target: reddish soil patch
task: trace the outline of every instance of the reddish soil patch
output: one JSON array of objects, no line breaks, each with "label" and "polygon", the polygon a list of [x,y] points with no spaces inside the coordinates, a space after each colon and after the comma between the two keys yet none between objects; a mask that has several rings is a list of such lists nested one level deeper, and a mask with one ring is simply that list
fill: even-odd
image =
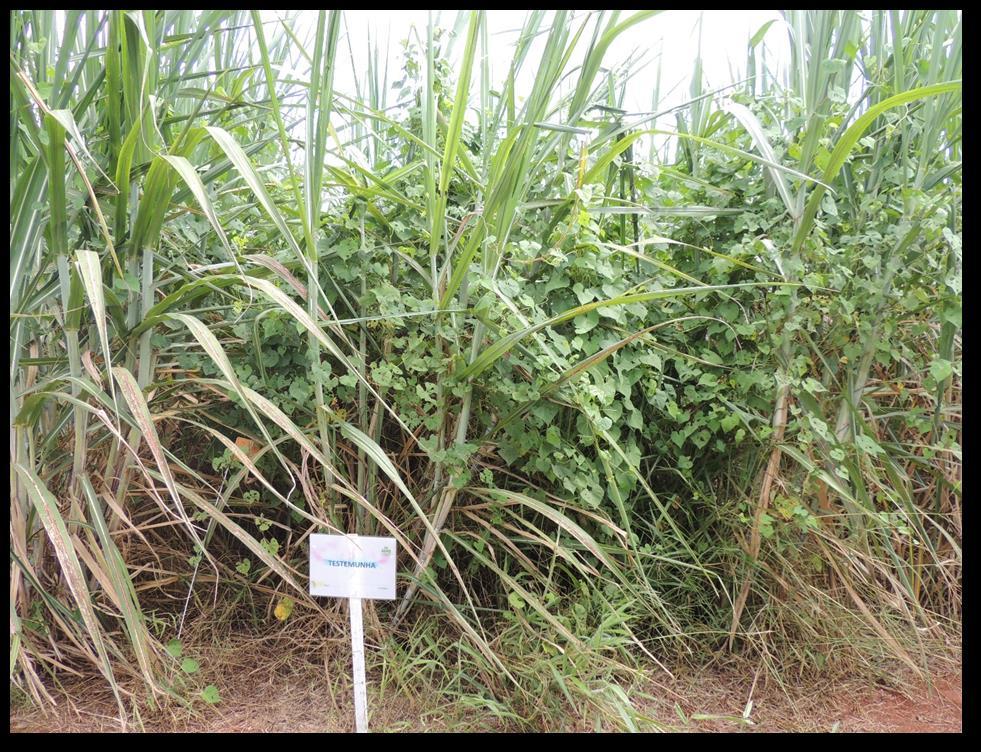
[{"label": "reddish soil patch", "polygon": [[[864,679],[829,671],[798,679],[793,673],[773,674],[745,660],[700,667],[676,666],[673,675],[652,670],[640,683],[621,685],[639,715],[639,728],[702,732],[961,732],[961,671],[957,652],[930,663],[931,683],[892,665],[882,665]],[[343,639],[317,637],[312,629],[308,638],[187,636],[188,653],[200,661],[200,671],[174,679],[181,695],[191,701],[187,706],[172,700],[153,711],[140,702],[141,719],[130,718],[127,731],[174,732],[353,732],[349,653]],[[507,725],[473,702],[461,701],[416,683],[401,684],[377,663],[369,668],[369,726],[375,732],[498,731]],[[93,678],[75,678],[58,689],[48,687],[58,705],[37,708],[11,694],[10,732],[120,732],[116,702],[103,681]],[[563,718],[553,718],[556,727],[541,730],[592,731],[598,719],[572,710]],[[221,702],[211,706],[200,700],[200,690],[208,683],[220,688]],[[126,677],[123,689],[134,698],[144,697],[143,685],[134,677]],[[617,726],[603,723],[607,731]]]},{"label": "reddish soil patch", "polygon": [[891,689],[877,688],[864,697],[847,698],[842,703],[841,731],[862,731],[869,730],[905,733],[930,732],[962,732],[962,698],[961,675],[941,677],[930,687],[922,686],[911,698]]},{"label": "reddish soil patch", "polygon": [[[776,689],[746,686],[745,678],[729,674],[703,675],[662,685],[652,691],[660,700],[644,710],[667,727],[682,731],[763,732],[805,731],[830,732],[961,732],[961,673],[952,673],[935,678],[931,685],[921,681],[906,680],[902,690],[853,682]],[[344,687],[331,699],[321,676],[280,674],[227,685],[220,706],[202,707],[191,713],[178,708],[143,717],[145,731],[213,732],[351,732],[353,710]],[[111,732],[120,730],[112,700],[79,691],[71,702],[62,697],[57,707],[44,710],[12,705],[10,709],[10,732]],[[461,731],[492,730],[496,724],[473,718],[471,712],[453,714],[453,708],[427,706],[424,698],[372,697],[371,726],[375,731]],[[748,723],[740,719],[751,694],[753,700]],[[675,704],[682,709],[688,723],[680,723]]]},{"label": "reddish soil patch", "polygon": [[961,673],[949,670],[937,673],[930,683],[902,671],[890,677],[891,686],[844,678],[782,686],[753,686],[752,678],[732,672],[684,677],[661,685],[657,707],[647,710],[651,714],[668,722],[667,702],[675,704],[687,718],[686,730],[697,731],[785,732],[893,732],[897,733],[962,732]]},{"label": "reddish soil patch", "polygon": [[[220,704],[209,706],[198,701],[192,711],[179,707],[143,713],[142,724],[130,717],[126,731],[161,733],[183,732],[190,733],[229,732],[242,733],[346,733],[354,730],[352,701],[346,695],[332,702],[323,680],[312,682],[306,677],[298,677],[299,681],[277,676],[223,690]],[[61,697],[57,707],[43,710],[24,707],[10,709],[10,732],[109,733],[121,731],[114,702],[108,697],[78,699],[84,697],[83,690],[72,688],[73,700]],[[436,709],[421,709],[407,698],[387,697],[371,706],[370,726],[372,731],[445,731]]]}]

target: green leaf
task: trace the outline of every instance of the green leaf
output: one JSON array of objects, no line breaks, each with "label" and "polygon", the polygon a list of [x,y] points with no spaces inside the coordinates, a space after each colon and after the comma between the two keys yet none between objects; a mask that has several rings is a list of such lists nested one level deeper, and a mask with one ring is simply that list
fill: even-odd
[{"label": "green leaf", "polygon": [[808,392],[812,394],[816,394],[828,391],[821,383],[812,378],[806,378],[803,384],[803,388]]},{"label": "green leaf", "polygon": [[674,288],[663,289],[652,292],[629,294],[593,302],[570,309],[539,323],[511,333],[495,341],[483,349],[478,356],[456,375],[461,380],[475,377],[491,366],[522,339],[547,327],[559,324],[608,306],[620,306],[688,295],[704,294],[710,292],[762,286],[767,287],[786,285],[786,283],[742,283],[727,285],[716,285],[700,287]]},{"label": "green leaf", "polygon": [[856,445],[865,453],[875,455],[880,455],[884,454],[884,451],[875,441],[863,434],[856,435],[855,441]]},{"label": "green leaf", "polygon": [[199,671],[200,666],[198,661],[192,658],[185,658],[181,665],[181,670],[188,674],[193,674]]},{"label": "green leaf", "polygon": [[790,216],[796,217],[796,208],[787,179],[781,170],[777,166],[777,158],[764,132],[762,125],[753,113],[745,106],[735,102],[728,102],[725,109],[739,121],[750,135],[757,149],[768,163],[767,170]]},{"label": "green leaf", "polygon": [[219,692],[216,686],[212,684],[204,688],[200,695],[203,700],[211,705],[218,704],[221,700]]},{"label": "green leaf", "polygon": [[945,359],[936,359],[930,364],[929,372],[932,378],[939,383],[951,377],[953,371],[953,367],[951,362]]},{"label": "green leaf", "polygon": [[775,19],[763,24],[750,39],[749,43],[749,47],[752,48],[756,47],[763,39],[772,24],[775,23]]},{"label": "green leaf", "polygon": [[759,528],[760,535],[765,539],[769,539],[773,537],[774,533],[773,522],[773,518],[771,515],[764,513],[761,517]]},{"label": "green leaf", "polygon": [[961,81],[952,81],[944,83],[921,87],[906,91],[888,98],[871,107],[849,127],[837,142],[822,175],[822,181],[813,189],[798,225],[792,243],[792,255],[798,255],[805,239],[812,229],[818,209],[821,205],[825,192],[825,185],[834,181],[851,151],[874,121],[889,109],[911,103],[917,100],[956,92],[961,89]]},{"label": "green leaf", "polygon": [[165,647],[166,650],[173,658],[178,659],[181,657],[183,650],[182,642],[178,639],[171,639]]}]

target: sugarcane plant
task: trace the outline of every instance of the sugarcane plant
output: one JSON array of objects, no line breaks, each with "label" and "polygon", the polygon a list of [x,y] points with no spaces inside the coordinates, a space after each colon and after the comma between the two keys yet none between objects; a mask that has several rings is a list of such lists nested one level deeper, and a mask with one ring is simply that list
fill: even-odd
[{"label": "sugarcane plant", "polygon": [[[310,532],[392,535],[399,541],[399,602],[379,607],[370,622],[406,667],[436,644],[460,670],[442,686],[525,728],[571,706],[633,728],[646,721],[619,684],[668,660],[701,660],[725,650],[812,665],[889,656],[918,670],[959,623],[961,18],[955,11],[790,11],[750,36],[745,67],[728,82],[708,81],[699,49],[685,102],[663,103],[659,72],[650,112],[630,112],[627,94],[645,54],[614,59],[626,32],[661,23],[660,11],[531,11],[503,57],[485,10],[427,17],[402,40],[397,64],[377,33],[358,40],[341,11],[34,11],[10,12],[10,217],[11,684],[42,704],[63,672],[97,670],[112,689],[123,723],[150,698],[187,701],[173,650],[197,604],[223,595],[267,603],[273,624],[305,615],[342,628],[336,607],[309,597],[305,565]],[[789,41],[789,63],[775,68],[771,45],[779,33]],[[421,674],[393,667],[404,683]]]}]

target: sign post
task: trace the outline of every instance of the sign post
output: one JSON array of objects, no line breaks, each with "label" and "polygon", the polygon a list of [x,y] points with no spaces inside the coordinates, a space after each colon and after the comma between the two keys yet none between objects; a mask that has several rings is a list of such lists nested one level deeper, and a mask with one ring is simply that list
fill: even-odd
[{"label": "sign post", "polygon": [[357,733],[367,733],[367,706],[362,613],[362,598],[357,598],[348,598],[350,615],[352,647],[353,681],[356,727]]},{"label": "sign post", "polygon": [[365,537],[354,535],[337,535],[311,534],[310,539],[310,594],[317,596],[348,598],[351,629],[354,696],[356,729],[358,733],[367,733],[367,708],[362,611],[362,599],[395,600],[396,544],[394,538]]}]

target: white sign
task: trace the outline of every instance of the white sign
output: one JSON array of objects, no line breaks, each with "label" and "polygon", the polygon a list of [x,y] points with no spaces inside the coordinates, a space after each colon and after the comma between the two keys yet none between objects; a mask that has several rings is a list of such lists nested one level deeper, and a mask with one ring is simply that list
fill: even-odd
[{"label": "white sign", "polygon": [[331,597],[392,600],[396,598],[396,542],[393,538],[316,534],[311,534],[310,539],[310,595]]},{"label": "white sign", "polygon": [[348,598],[351,627],[352,659],[356,729],[358,733],[367,733],[367,705],[362,614],[362,599],[395,599],[396,543],[393,538],[365,537],[354,535],[311,534],[310,539],[310,595]]}]

